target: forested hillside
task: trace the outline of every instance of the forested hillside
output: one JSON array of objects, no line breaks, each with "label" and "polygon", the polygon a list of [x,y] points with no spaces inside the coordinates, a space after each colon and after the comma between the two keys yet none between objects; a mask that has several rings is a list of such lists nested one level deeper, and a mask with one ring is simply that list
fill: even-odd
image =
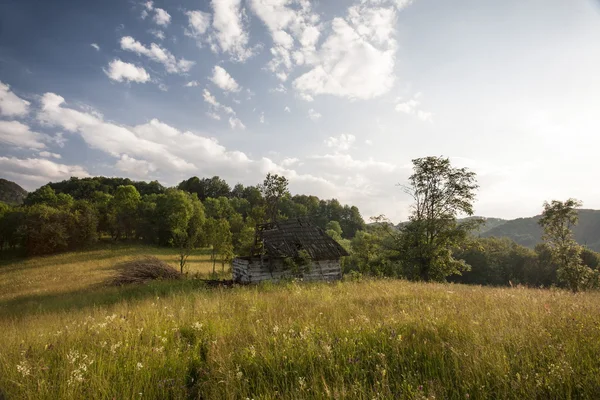
[{"label": "forested hillside", "polygon": [[18,205],[23,203],[24,199],[27,195],[27,191],[20,186],[14,182],[1,178],[0,179],[0,201],[13,205]]},{"label": "forested hillside", "polygon": [[[541,242],[542,230],[538,222],[540,217],[520,218],[514,220],[510,220],[479,233],[483,237],[506,237],[511,239],[521,245],[532,248],[537,244]],[[600,210],[582,209],[578,210],[579,218],[579,223],[573,230],[575,238],[578,243],[596,251],[600,251]]]}]

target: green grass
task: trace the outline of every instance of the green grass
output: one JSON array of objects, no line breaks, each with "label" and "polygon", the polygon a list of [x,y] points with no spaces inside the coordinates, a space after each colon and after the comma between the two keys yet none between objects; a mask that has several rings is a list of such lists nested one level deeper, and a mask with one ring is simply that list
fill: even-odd
[{"label": "green grass", "polygon": [[[247,287],[208,289],[197,281],[159,282],[143,286],[109,288],[98,285],[114,272],[110,267],[130,255],[151,253],[176,264],[173,251],[139,246],[112,246],[91,251],[27,260],[13,260],[0,266],[0,398],[39,399],[125,398],[184,399],[257,399],[490,398],[597,398],[600,391],[600,293],[572,294],[564,291],[511,288],[498,289],[456,285],[421,284],[387,280],[309,284],[293,283]],[[190,269],[205,273],[212,269],[206,254],[198,253]]]}]

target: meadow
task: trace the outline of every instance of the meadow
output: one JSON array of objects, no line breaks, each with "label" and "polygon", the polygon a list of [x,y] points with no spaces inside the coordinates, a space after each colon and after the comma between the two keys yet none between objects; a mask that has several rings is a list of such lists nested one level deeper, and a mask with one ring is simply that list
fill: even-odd
[{"label": "meadow", "polygon": [[[495,288],[449,284],[431,284],[379,279],[347,280],[330,284],[293,282],[229,288],[208,288],[198,279],[109,288],[102,283],[114,274],[114,265],[131,257],[153,254],[177,267],[175,251],[163,248],[105,244],[91,250],[44,257],[0,260],[0,399],[391,399],[450,399],[597,398],[600,394],[600,293],[592,292],[574,294],[566,291],[517,288]],[[198,251],[190,257],[189,271],[207,277],[213,268],[206,252]]]}]

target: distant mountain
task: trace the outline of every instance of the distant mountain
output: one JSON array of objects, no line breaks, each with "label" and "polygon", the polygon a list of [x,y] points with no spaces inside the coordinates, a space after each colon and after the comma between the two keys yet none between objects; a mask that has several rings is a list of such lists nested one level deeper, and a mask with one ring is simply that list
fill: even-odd
[{"label": "distant mountain", "polygon": [[6,180],[7,179],[0,178],[0,201],[13,205],[22,204],[24,200],[27,195],[27,191],[20,186],[14,182]]},{"label": "distant mountain", "polygon": [[[483,237],[507,237],[524,246],[533,248],[537,244],[541,242],[542,230],[538,223],[540,215],[528,218],[519,218],[514,220],[510,220],[479,233]],[[577,242],[588,247],[593,250],[600,251],[600,210],[581,209],[579,212],[579,223],[574,229],[575,238]]]},{"label": "distant mountain", "polygon": [[[519,244],[527,247],[534,248],[536,244],[541,243],[542,230],[538,223],[540,216],[507,220],[498,218],[470,217],[458,220],[463,221],[474,218],[483,218],[486,222],[477,230],[472,234],[482,237],[507,237]],[[595,251],[600,252],[600,210],[582,209],[579,212],[579,223],[574,229],[575,238],[577,242]],[[400,228],[407,222],[401,222],[395,227]]]},{"label": "distant mountain", "polygon": [[460,221],[458,222],[473,219],[483,219],[485,220],[484,224],[479,227],[474,233],[476,235],[482,235],[490,230],[502,225],[508,221],[504,219],[498,218],[491,218],[485,217],[474,216],[458,220]]}]

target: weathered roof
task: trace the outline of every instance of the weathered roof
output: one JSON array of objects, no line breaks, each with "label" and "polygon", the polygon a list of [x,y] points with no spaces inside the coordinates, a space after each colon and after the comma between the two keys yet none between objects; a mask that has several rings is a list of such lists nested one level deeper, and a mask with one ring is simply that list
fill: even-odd
[{"label": "weathered roof", "polygon": [[262,243],[264,251],[268,256],[275,257],[296,257],[299,250],[305,250],[313,260],[327,260],[338,259],[343,256],[349,256],[348,252],[336,241],[329,236],[319,227],[312,224],[307,220],[298,218],[297,218],[257,225],[256,234],[256,244],[258,247]]}]

